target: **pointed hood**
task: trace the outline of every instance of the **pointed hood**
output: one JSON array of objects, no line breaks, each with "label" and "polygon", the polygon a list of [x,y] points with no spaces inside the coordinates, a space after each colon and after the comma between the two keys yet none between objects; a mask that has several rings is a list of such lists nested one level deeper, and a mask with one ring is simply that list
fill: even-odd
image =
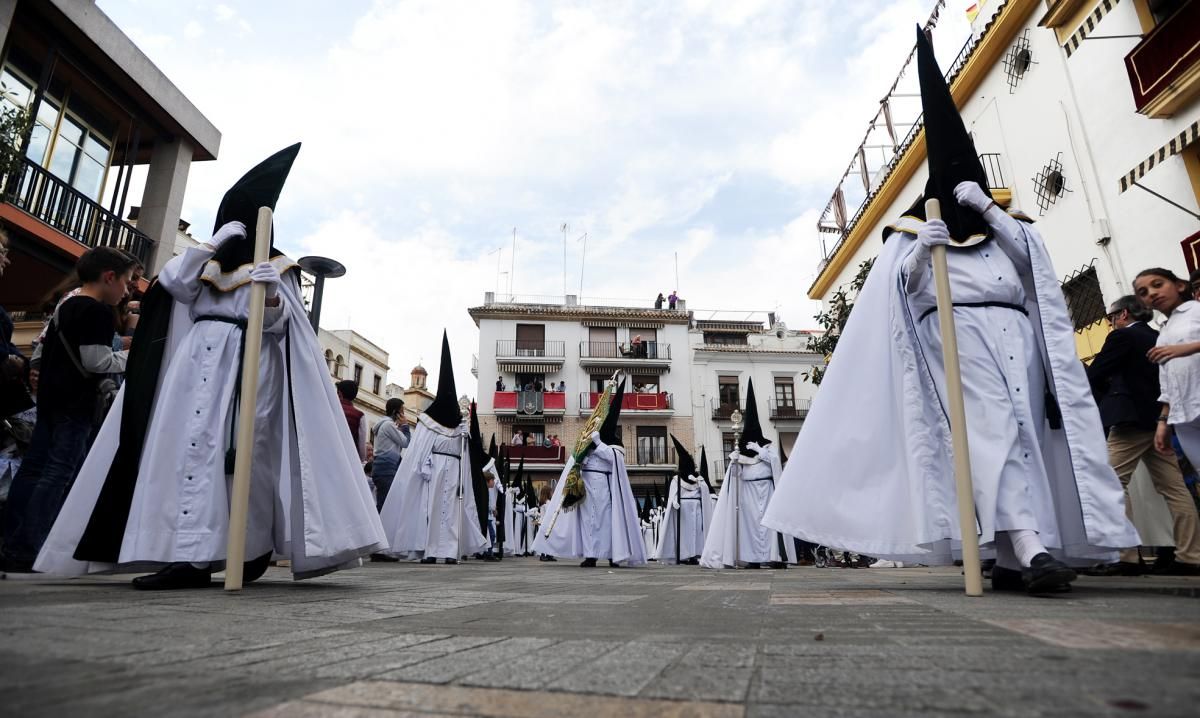
[{"label": "pointed hood", "polygon": [[753,442],[763,446],[770,443],[763,433],[759,416],[752,378],[747,380],[747,389],[746,404],[744,414],[744,424],[740,439],[739,450],[745,450],[748,443]]},{"label": "pointed hood", "polygon": [[488,450],[488,456],[494,460],[498,460],[499,456],[495,432],[491,436],[490,442]]},{"label": "pointed hood", "polygon": [[470,406],[469,435],[468,444],[472,482],[472,488],[475,500],[478,521],[484,536],[488,535],[489,490],[487,484],[487,477],[483,471],[488,462],[488,457],[483,445],[478,419],[476,403],[472,402]]},{"label": "pointed hood", "polygon": [[622,377],[621,383],[612,397],[608,413],[599,430],[600,440],[608,446],[620,446],[621,442],[617,431],[626,383],[626,378]]},{"label": "pointed hood", "polygon": [[696,464],[692,456],[674,434],[670,434],[676,450],[677,456],[677,475],[684,478],[689,478],[697,474]]},{"label": "pointed hood", "polygon": [[455,383],[447,335],[444,330],[441,352],[441,358],[436,398],[425,411],[428,416],[442,426],[452,429],[458,427],[462,421]]},{"label": "pointed hood", "polygon": [[[220,265],[222,272],[229,273],[242,266],[253,262],[255,230],[259,208],[265,206],[274,209],[301,145],[296,143],[272,155],[251,169],[236,182],[225,194],[216,213],[213,232],[230,221],[240,221],[245,225],[248,235],[247,240],[226,242],[213,256]],[[281,253],[274,249],[272,236],[271,257]]]},{"label": "pointed hood", "polygon": [[[974,181],[990,196],[987,179],[971,137],[967,131],[937,62],[927,35],[917,27],[917,67],[923,111],[923,119],[928,161],[929,177],[924,194],[925,198],[935,198],[940,201],[942,217],[948,227],[951,238],[956,242],[961,243],[988,236],[988,227],[982,216],[973,210],[959,205],[953,194],[956,185],[965,181]],[[923,204],[920,217],[924,218]]]},{"label": "pointed hood", "polygon": [[701,458],[699,470],[700,475],[710,490],[713,488],[709,476],[709,467],[706,452],[706,447],[701,446]]}]

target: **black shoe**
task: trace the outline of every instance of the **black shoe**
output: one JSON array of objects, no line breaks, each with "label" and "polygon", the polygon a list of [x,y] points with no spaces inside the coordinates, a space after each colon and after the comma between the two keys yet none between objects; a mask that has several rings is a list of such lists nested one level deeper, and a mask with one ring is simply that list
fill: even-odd
[{"label": "black shoe", "polygon": [[1022,579],[1025,583],[1027,592],[1031,594],[1037,594],[1067,591],[1070,587],[1070,583],[1077,578],[1076,572],[1064,563],[1056,559],[1048,553],[1044,552],[1036,555],[1031,561],[1031,566],[1022,570]]},{"label": "black shoe", "polygon": [[[619,563],[614,561],[610,559],[608,562],[609,567],[612,568],[622,568],[622,567]],[[593,565],[595,565],[594,562]]]},{"label": "black shoe", "polygon": [[421,564],[435,564],[437,560],[436,557],[423,557],[420,561]]},{"label": "black shoe", "polygon": [[770,562],[769,567],[772,569],[786,569],[787,567],[786,562],[778,561]]},{"label": "black shoe", "polygon": [[991,582],[993,591],[1025,591],[1026,588],[1020,571],[1007,568],[998,565],[994,565],[991,571]]},{"label": "black shoe", "polygon": [[1200,565],[1187,563],[1177,560],[1172,563],[1170,568],[1166,571],[1164,575],[1175,576],[1200,576]]},{"label": "black shoe", "polygon": [[399,558],[380,553],[375,553],[370,555],[371,562],[399,562]]},{"label": "black shoe", "polygon": [[1090,576],[1110,577],[1117,576],[1139,576],[1147,573],[1146,567],[1142,563],[1124,562],[1115,562],[1113,563],[1101,564],[1079,571],[1079,573]]},{"label": "black shoe", "polygon": [[493,554],[485,554],[482,560],[486,562],[497,562],[501,560],[500,558]]},{"label": "black shoe", "polygon": [[206,588],[212,585],[211,576],[212,572],[210,568],[197,568],[186,562],[169,564],[156,573],[137,577],[132,580],[133,588],[141,590],[167,590],[197,588]]},{"label": "black shoe", "polygon": [[447,558],[443,560],[446,565],[454,565],[458,564],[458,560],[451,558]]},{"label": "black shoe", "polygon": [[750,569],[760,569],[762,565],[758,562],[751,562],[746,564],[745,568]]},{"label": "black shoe", "polygon": [[244,562],[243,567],[243,585],[248,584],[259,579],[264,575],[270,564],[272,552],[267,552],[266,554],[250,561]]},{"label": "black shoe", "polygon": [[551,562],[556,562],[557,558],[556,557],[552,555],[547,554],[544,556],[546,556],[545,560]]},{"label": "black shoe", "polygon": [[597,563],[597,558],[586,558],[580,565],[581,567],[588,568],[596,567]]}]

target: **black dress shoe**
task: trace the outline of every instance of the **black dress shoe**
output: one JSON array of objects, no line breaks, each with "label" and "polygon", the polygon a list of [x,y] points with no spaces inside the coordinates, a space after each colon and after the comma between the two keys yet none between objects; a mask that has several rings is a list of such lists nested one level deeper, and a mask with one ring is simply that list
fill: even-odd
[{"label": "black dress shoe", "polygon": [[436,557],[429,556],[431,557],[423,557],[420,561],[421,564],[435,564],[437,560]]},{"label": "black dress shoe", "polygon": [[264,575],[270,564],[272,552],[269,552],[257,558],[243,563],[243,585],[248,584],[260,578]]},{"label": "black dress shoe", "polygon": [[579,566],[586,568],[596,567],[597,563],[597,558],[586,558]]},{"label": "black dress shoe", "polygon": [[553,555],[545,554],[545,560],[551,562],[556,562],[557,558]]},{"label": "black dress shoe", "polygon": [[446,558],[445,560],[444,558],[444,563],[448,565],[456,565],[458,562],[458,560],[451,558]]},{"label": "black dress shoe", "polygon": [[156,573],[137,577],[132,580],[133,588],[141,590],[167,590],[197,588],[205,588],[212,585],[211,576],[212,572],[210,568],[197,568],[186,562],[169,564]]},{"label": "black dress shoe", "polygon": [[750,569],[761,569],[761,563],[757,562],[750,562],[745,565],[745,568]]},{"label": "black dress shoe", "polygon": [[1056,559],[1047,552],[1036,554],[1031,561],[1031,566],[1022,570],[1022,577],[1028,593],[1037,594],[1067,591],[1070,587],[1070,583],[1077,578],[1076,572],[1064,563]]},{"label": "black dress shoe", "polygon": [[400,558],[381,553],[375,553],[370,555],[370,560],[373,562],[398,562]]},{"label": "black dress shoe", "polygon": [[998,565],[994,565],[991,571],[991,582],[993,591],[1025,591],[1025,585],[1020,571],[1007,568]]},{"label": "black dress shoe", "polygon": [[24,561],[4,557],[0,559],[0,574],[31,574],[36,573],[33,568],[33,561]]},{"label": "black dress shoe", "polygon": [[612,568],[622,568],[622,567],[619,563],[614,561],[610,559],[608,562],[609,567]]},{"label": "black dress shoe", "polygon": [[786,569],[787,567],[786,562],[778,561],[770,562],[769,567],[772,569]]}]

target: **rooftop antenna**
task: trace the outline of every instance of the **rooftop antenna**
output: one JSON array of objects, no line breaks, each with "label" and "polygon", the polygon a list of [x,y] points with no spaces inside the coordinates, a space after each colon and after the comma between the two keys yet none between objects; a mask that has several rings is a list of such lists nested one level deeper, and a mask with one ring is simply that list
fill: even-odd
[{"label": "rooftop antenna", "polygon": [[563,234],[563,270],[564,292],[564,298],[568,291],[567,284],[567,233],[569,229],[568,223],[562,222],[560,228]]},{"label": "rooftop antenna", "polygon": [[581,240],[583,241],[583,247],[581,259],[580,285],[579,298],[580,303],[582,304],[584,275],[584,271],[586,258],[587,232],[585,232],[581,237],[577,239],[577,242]]},{"label": "rooftop antenna", "polygon": [[514,226],[513,231],[513,247],[510,267],[509,282],[509,287],[510,301],[512,301],[512,296],[515,284],[515,261],[517,238],[517,230]]},{"label": "rooftop antenna", "polygon": [[487,255],[497,254],[496,286],[495,293],[499,294],[499,282],[501,273],[500,270],[500,264],[502,257],[502,247],[498,247]]}]

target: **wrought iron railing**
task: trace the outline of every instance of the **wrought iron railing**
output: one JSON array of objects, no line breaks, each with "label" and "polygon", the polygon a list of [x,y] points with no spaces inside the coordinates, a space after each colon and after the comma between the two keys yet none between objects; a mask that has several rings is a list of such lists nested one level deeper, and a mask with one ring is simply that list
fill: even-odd
[{"label": "wrought iron railing", "polygon": [[770,418],[773,420],[800,420],[807,416],[811,404],[811,400],[805,399],[794,400],[794,401],[781,403],[773,400],[770,403]]},{"label": "wrought iron railing", "polygon": [[676,460],[674,447],[667,444],[655,442],[644,442],[639,440],[636,450],[628,457],[633,459],[633,464],[638,466],[676,465]]},{"label": "wrought iron railing", "polygon": [[527,340],[497,340],[496,349],[496,356],[503,358],[540,358],[563,359],[565,355],[565,342],[561,341]]},{"label": "wrought iron railing", "polygon": [[628,343],[581,341],[580,346],[580,359],[600,359],[667,360],[671,359],[671,349],[669,344],[662,343],[655,341],[645,341],[634,344]]},{"label": "wrought iron railing", "polygon": [[[665,411],[673,409],[673,395],[666,392],[650,392],[646,393],[628,392],[623,396],[622,411]],[[601,394],[596,392],[581,392],[579,399],[581,412],[590,412],[596,406]]]},{"label": "wrought iron railing", "polygon": [[979,159],[984,170],[988,185],[988,189],[992,190],[1009,188],[1005,180],[999,153],[985,153],[979,155]]},{"label": "wrought iron railing", "polygon": [[87,197],[64,181],[26,158],[21,176],[11,183],[11,192],[5,192],[4,200],[21,209],[44,223],[87,247],[109,246],[129,252],[145,265],[149,262],[154,240]]},{"label": "wrought iron railing", "polygon": [[745,411],[740,401],[736,403],[723,402],[718,398],[711,399],[712,419],[729,420],[734,411]]}]

